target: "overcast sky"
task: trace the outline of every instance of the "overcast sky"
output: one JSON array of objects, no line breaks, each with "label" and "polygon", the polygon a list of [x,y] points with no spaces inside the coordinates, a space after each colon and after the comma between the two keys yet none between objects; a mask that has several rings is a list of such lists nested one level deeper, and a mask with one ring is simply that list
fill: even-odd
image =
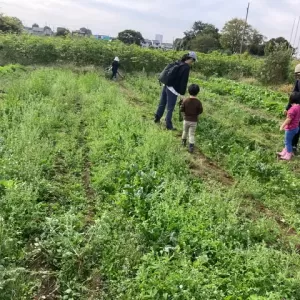
[{"label": "overcast sky", "polygon": [[[35,22],[41,26],[48,25],[52,27],[66,27],[73,30],[82,27],[88,27],[96,34],[102,34],[116,36],[118,32],[128,28],[140,31],[145,38],[154,39],[156,33],[164,34],[164,41],[171,41],[177,37],[182,37],[184,31],[190,28],[195,20],[212,23],[222,30],[224,23],[234,17],[245,18],[248,0],[26,0],[0,0],[0,8],[3,13],[20,18],[25,25],[31,25]],[[269,38],[283,36],[289,40],[294,20],[300,15],[300,0],[251,0],[250,4],[249,23]],[[298,46],[298,37],[295,45]]]}]

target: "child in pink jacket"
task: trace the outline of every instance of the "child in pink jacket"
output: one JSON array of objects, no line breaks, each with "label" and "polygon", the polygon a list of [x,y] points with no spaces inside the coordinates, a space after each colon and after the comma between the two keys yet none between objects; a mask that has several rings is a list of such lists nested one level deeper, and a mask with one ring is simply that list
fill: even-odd
[{"label": "child in pink jacket", "polygon": [[287,117],[283,124],[281,125],[280,129],[281,131],[285,130],[285,148],[279,153],[278,154],[282,160],[287,160],[287,161],[291,160],[291,159],[293,155],[293,148],[292,143],[293,139],[298,132],[299,132],[300,112],[300,93],[296,92],[294,92],[290,97],[290,101],[289,103],[291,107],[288,111],[287,113]]}]

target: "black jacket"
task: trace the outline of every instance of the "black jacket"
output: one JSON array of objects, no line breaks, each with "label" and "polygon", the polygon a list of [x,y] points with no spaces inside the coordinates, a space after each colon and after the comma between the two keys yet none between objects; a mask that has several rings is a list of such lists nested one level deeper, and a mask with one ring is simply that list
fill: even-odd
[{"label": "black jacket", "polygon": [[[298,92],[299,94],[300,90],[300,80],[296,80],[293,92]],[[288,111],[292,106],[293,105],[289,104],[286,106],[286,111]]]},{"label": "black jacket", "polygon": [[112,70],[113,72],[117,72],[118,70],[120,65],[118,61],[113,61],[112,66]]},{"label": "black jacket", "polygon": [[189,80],[190,66],[186,63],[182,63],[178,70],[176,77],[172,85],[172,86],[175,90],[175,91],[181,95],[183,95],[186,93],[188,81]]}]

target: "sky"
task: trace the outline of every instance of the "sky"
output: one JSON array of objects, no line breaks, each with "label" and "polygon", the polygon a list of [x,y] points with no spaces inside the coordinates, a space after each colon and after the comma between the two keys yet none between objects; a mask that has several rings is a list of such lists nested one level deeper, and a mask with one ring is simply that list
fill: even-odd
[{"label": "sky", "polygon": [[[227,21],[235,17],[245,18],[248,1],[242,0],[118,0],[0,0],[0,11],[5,14],[18,17],[27,27],[37,22],[40,26],[65,27],[73,30],[86,27],[92,30],[93,34],[101,34],[115,36],[122,30],[129,29],[140,31],[144,38],[154,39],[156,34],[163,34],[165,42],[170,42],[175,38],[182,37],[184,31],[190,29],[194,21],[201,21],[214,24],[217,28],[221,29]],[[300,0],[251,0],[248,22],[268,38],[282,36],[290,40],[292,29],[295,19],[300,16]],[[296,47],[300,38],[293,36],[292,41]]]}]

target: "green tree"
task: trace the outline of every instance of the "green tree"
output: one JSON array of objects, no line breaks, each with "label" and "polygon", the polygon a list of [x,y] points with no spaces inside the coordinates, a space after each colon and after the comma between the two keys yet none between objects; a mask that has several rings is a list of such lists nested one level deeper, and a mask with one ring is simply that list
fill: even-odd
[{"label": "green tree", "polygon": [[8,33],[21,33],[23,29],[23,25],[21,21],[18,18],[6,16],[2,14],[0,14],[0,31]]},{"label": "green tree", "polygon": [[220,45],[219,40],[211,35],[207,34],[200,34],[202,35],[198,35],[191,41],[190,46],[191,50],[192,50],[204,53],[208,53],[219,49],[220,47]]},{"label": "green tree", "polygon": [[71,33],[70,32],[68,29],[60,27],[57,28],[56,36],[66,36]]},{"label": "green tree", "polygon": [[249,37],[248,43],[247,47],[250,54],[260,56],[264,56],[265,52],[265,37],[261,34],[255,29],[253,29]]},{"label": "green tree", "polygon": [[174,42],[173,46],[176,51],[182,50],[182,43],[183,39],[180,38],[176,38]]},{"label": "green tree", "polygon": [[[196,50],[201,51],[198,49],[204,49],[205,53],[218,49],[217,44],[219,44],[219,31],[213,24],[205,23],[201,21],[196,21],[193,25],[191,29],[191,30],[184,32],[184,37],[182,40],[181,45],[181,49],[185,50],[189,49],[190,50]],[[204,47],[199,47],[199,40],[201,45]],[[205,45],[204,45],[203,44],[207,42],[209,44]],[[200,36],[204,36],[201,39]],[[214,45],[211,47],[209,46]]]},{"label": "green tree", "polygon": [[266,55],[268,55],[273,52],[277,50],[280,45],[282,49],[291,49],[293,55],[294,54],[296,49],[292,47],[292,46],[286,39],[282,37],[277,37],[279,38],[274,38],[270,40],[266,43],[265,50]]},{"label": "green tree", "polygon": [[141,33],[137,31],[131,30],[127,30],[120,32],[118,35],[118,39],[124,43],[127,44],[132,44],[141,45],[142,42],[144,42],[144,39]]},{"label": "green tree", "polygon": [[273,51],[268,54],[264,62],[259,71],[259,78],[262,83],[267,84],[276,84],[285,82],[288,78],[290,69],[291,59],[292,59],[291,52],[293,50],[287,48],[285,44],[278,44],[274,47]]},{"label": "green tree", "polygon": [[243,31],[244,33],[244,38],[245,48],[242,50],[246,50],[248,46],[250,43],[252,34],[254,29],[242,19],[234,18],[226,23],[223,28],[221,32],[221,35],[220,42],[223,48],[229,50],[233,53],[237,53],[240,51],[242,39],[243,37]]},{"label": "green tree", "polygon": [[217,28],[212,24],[206,23],[201,22],[203,21],[199,21],[195,22],[192,28],[192,30],[195,36],[200,35],[208,35],[212,36],[217,39],[219,38],[219,29]]},{"label": "green tree", "polygon": [[32,26],[32,28],[37,27],[35,28],[39,28],[39,25],[36,23],[35,22]]}]

